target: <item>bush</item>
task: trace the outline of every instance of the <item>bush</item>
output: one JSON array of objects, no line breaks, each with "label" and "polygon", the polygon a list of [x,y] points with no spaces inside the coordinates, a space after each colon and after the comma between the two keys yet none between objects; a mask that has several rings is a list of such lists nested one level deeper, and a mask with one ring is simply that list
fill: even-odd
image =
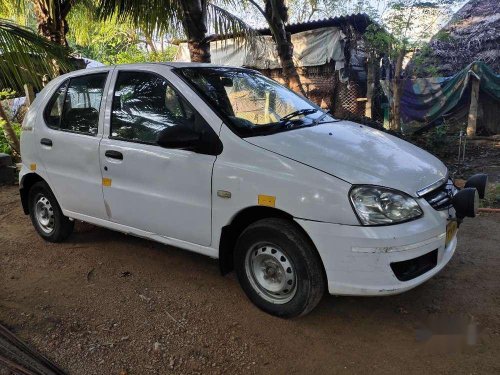
[{"label": "bush", "polygon": [[[10,146],[6,138],[5,137],[3,129],[4,124],[4,120],[0,120],[0,153],[5,153],[11,155],[12,155],[12,151]],[[21,125],[17,123],[13,123],[14,130],[17,136],[20,137],[21,131]]]}]

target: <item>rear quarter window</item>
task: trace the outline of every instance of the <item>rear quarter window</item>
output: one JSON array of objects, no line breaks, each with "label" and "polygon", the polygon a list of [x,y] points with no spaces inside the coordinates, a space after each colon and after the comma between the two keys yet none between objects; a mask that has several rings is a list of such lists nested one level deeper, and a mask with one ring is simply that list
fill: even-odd
[{"label": "rear quarter window", "polygon": [[58,129],[60,124],[61,117],[63,112],[64,99],[67,86],[69,80],[66,80],[59,86],[50,99],[44,111],[44,118],[47,125],[51,128]]}]

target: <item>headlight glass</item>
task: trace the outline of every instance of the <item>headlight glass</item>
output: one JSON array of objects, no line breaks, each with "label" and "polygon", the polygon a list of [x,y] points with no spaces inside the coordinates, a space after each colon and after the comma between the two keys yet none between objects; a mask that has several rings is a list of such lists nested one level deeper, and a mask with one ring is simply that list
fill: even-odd
[{"label": "headlight glass", "polygon": [[383,225],[392,224],[413,219],[422,215],[423,213],[417,202],[411,197],[405,193],[386,188],[374,186],[357,186],[352,189],[350,193],[350,198],[354,208],[360,220],[363,225]]}]

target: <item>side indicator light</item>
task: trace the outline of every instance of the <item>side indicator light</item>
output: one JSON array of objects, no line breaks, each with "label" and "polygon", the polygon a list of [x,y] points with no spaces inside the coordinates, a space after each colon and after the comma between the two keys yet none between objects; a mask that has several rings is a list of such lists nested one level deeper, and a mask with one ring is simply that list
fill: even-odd
[{"label": "side indicator light", "polygon": [[36,163],[32,163],[31,165],[30,163],[30,170],[32,171],[36,171],[37,166]]},{"label": "side indicator light", "polygon": [[110,187],[112,183],[112,180],[109,178],[102,178],[102,185],[105,187]]},{"label": "side indicator light", "polygon": [[219,190],[218,189],[217,194],[218,197],[227,199],[231,198],[231,192],[223,190]]},{"label": "side indicator light", "polygon": [[262,195],[258,195],[258,205],[271,207],[275,207],[276,197],[274,196]]}]

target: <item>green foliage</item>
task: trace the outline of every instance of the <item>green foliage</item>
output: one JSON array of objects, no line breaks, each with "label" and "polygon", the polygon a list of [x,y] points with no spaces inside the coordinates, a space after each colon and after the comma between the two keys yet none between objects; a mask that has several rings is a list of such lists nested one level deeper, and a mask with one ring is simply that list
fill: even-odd
[{"label": "green foliage", "polygon": [[33,8],[33,2],[30,0],[0,0],[0,18],[8,19],[15,23],[29,28],[35,30],[36,28],[36,22],[34,13]]},{"label": "green foliage", "polygon": [[435,40],[443,42],[451,42],[453,39],[449,31],[441,30],[434,36],[434,38]]},{"label": "green foliage", "polygon": [[438,67],[440,62],[433,56],[432,49],[428,44],[425,44],[413,55],[412,60],[412,67],[411,67],[413,75],[419,77],[432,77],[437,76],[439,71]]},{"label": "green foliage", "polygon": [[90,58],[108,65],[123,64],[149,62],[162,62],[171,61],[174,59],[177,47],[171,46],[167,47],[164,52],[148,52],[139,48],[137,45],[130,45],[124,48],[118,45],[104,45],[94,45],[80,48],[82,49],[76,48],[80,53],[86,57]]},{"label": "green foliage", "polygon": [[[420,0],[387,0],[385,13],[371,15],[378,25],[373,25],[368,39],[368,43],[370,47],[393,58],[402,50],[409,51],[422,47],[432,36],[444,16],[448,14],[451,8],[450,5],[461,0],[429,0],[424,2]],[[371,0],[361,0],[365,8],[371,9]],[[390,36],[380,35],[384,33],[390,33]],[[450,36],[442,35],[443,39]]]},{"label": "green foliage", "polygon": [[[5,126],[5,121],[1,119],[0,120],[0,153],[5,153],[11,155],[12,155],[12,150],[7,140],[4,135],[3,127]],[[21,131],[21,125],[17,123],[13,123],[12,125],[15,132],[18,138],[20,137]]]},{"label": "green foliage", "polygon": [[74,11],[68,17],[68,21],[71,26],[67,37],[68,41],[75,51],[83,56],[109,65],[131,63],[172,61],[176,52],[176,47],[170,46],[156,52],[149,51],[144,48],[146,41],[145,35],[127,19],[122,19],[115,15],[110,17],[105,21],[98,19],[96,15],[91,13],[91,8],[80,5],[75,7]]},{"label": "green foliage", "polygon": [[210,0],[198,1],[202,8],[205,16],[199,18],[191,10],[196,9],[197,1],[178,0],[154,0],[147,2],[147,7],[143,1],[129,0],[100,0],[97,13],[102,20],[107,21],[115,18],[120,22],[130,23],[147,34],[169,34],[177,36],[180,30],[189,38],[203,29],[206,34],[210,28],[215,34],[238,34],[252,41],[255,34],[254,30],[241,19],[223,8],[217,4],[241,5],[242,1],[230,0]]},{"label": "green foliage", "polygon": [[[145,43],[144,38],[133,26],[125,22],[119,22],[114,18],[106,22],[95,20],[87,20],[84,25],[72,28],[68,34],[68,41],[75,51],[83,56],[109,65],[131,63],[172,61],[176,52],[176,47],[172,46],[167,46],[164,51],[150,52],[140,46],[141,43]],[[78,25],[78,20],[73,20],[75,25]]]},{"label": "green foliage", "polygon": [[444,124],[442,125],[438,125],[428,132],[426,140],[426,149],[435,150],[440,148],[446,145],[449,141],[447,136],[449,129],[448,125]]},{"label": "green foliage", "polygon": [[396,40],[393,36],[380,26],[377,24],[372,24],[367,27],[366,32],[364,36],[367,47],[370,53],[374,55],[387,54],[391,55],[390,51],[394,51],[393,45],[396,44]]},{"label": "green foliage", "polygon": [[16,97],[16,91],[13,90],[9,88],[5,88],[5,89],[0,90],[0,100],[2,100],[14,98]]}]

